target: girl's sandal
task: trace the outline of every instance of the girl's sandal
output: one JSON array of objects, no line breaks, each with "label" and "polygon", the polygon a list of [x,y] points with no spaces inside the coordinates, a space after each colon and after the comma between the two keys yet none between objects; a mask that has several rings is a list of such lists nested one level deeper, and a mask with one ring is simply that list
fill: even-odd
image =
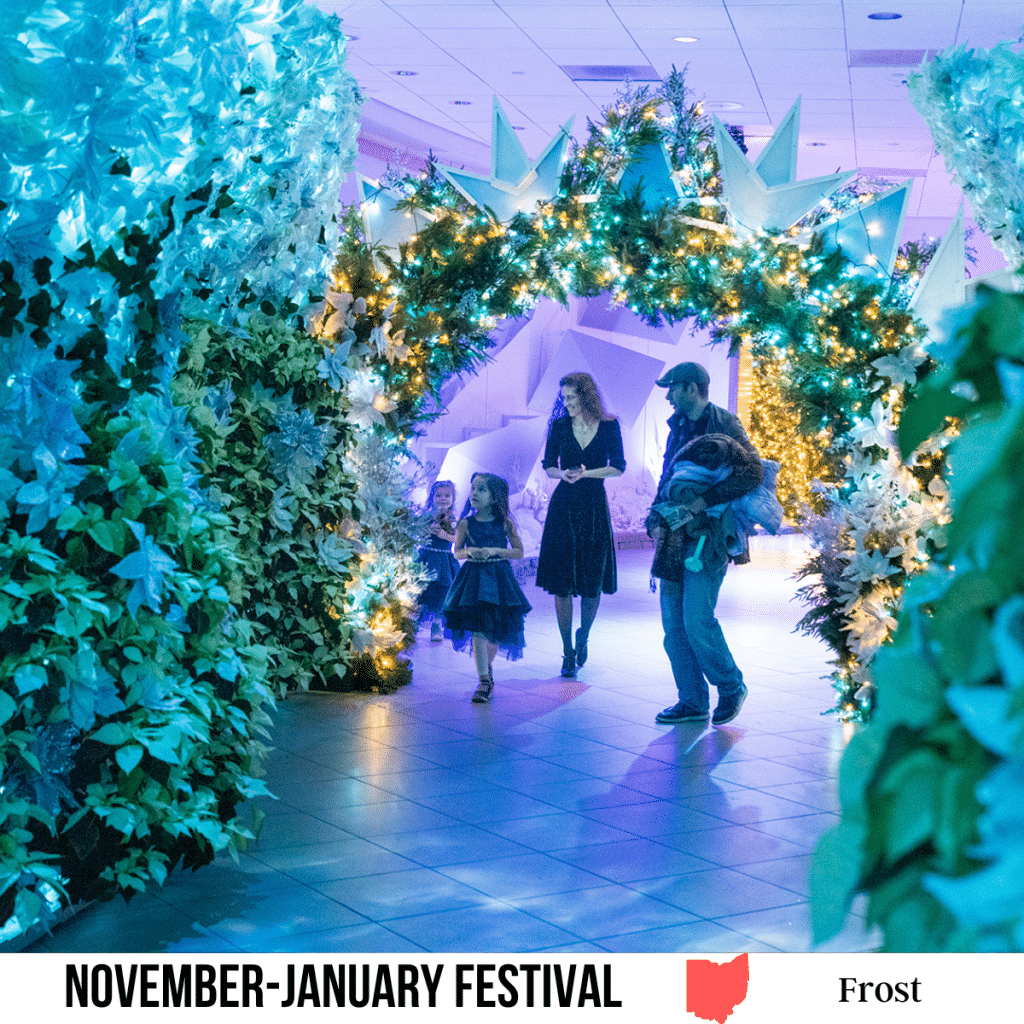
[{"label": "girl's sandal", "polygon": [[472,697],[472,703],[489,703],[491,699],[494,687],[494,683],[492,675],[485,678],[481,678],[478,686]]}]

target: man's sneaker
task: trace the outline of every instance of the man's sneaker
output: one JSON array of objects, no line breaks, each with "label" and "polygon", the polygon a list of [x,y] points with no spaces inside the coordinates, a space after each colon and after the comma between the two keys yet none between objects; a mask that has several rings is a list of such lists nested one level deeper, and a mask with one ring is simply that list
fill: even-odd
[{"label": "man's sneaker", "polygon": [[679,702],[675,705],[665,709],[656,715],[656,722],[664,724],[674,724],[688,722],[706,721],[708,717],[708,711],[700,711],[683,702]]},{"label": "man's sneaker", "polygon": [[733,720],[738,714],[746,698],[748,691],[744,684],[740,684],[740,688],[733,694],[721,698],[712,717],[712,725],[723,725]]}]

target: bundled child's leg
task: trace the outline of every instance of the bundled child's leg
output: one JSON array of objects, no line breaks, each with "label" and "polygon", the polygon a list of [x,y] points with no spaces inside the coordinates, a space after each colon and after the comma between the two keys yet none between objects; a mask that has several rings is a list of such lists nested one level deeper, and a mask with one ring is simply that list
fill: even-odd
[{"label": "bundled child's leg", "polygon": [[472,698],[474,703],[486,703],[490,701],[494,686],[491,665],[497,650],[497,645],[488,642],[486,636],[481,633],[473,633],[473,652],[480,680],[479,684]]}]

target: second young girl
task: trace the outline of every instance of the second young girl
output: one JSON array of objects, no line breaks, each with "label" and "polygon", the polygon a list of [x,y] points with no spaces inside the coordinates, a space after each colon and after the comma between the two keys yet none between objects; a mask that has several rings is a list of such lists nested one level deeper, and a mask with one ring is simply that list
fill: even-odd
[{"label": "second young girl", "polygon": [[429,583],[420,595],[421,621],[429,619],[431,623],[431,642],[439,642],[443,640],[441,613],[450,587],[458,569],[458,565],[452,554],[452,545],[455,540],[454,508],[456,501],[456,490],[453,481],[439,480],[431,486],[426,507],[432,514],[430,533],[427,543],[419,548],[418,560],[434,573],[435,579]]},{"label": "second young girl", "polygon": [[[472,698],[475,703],[489,703],[494,689],[492,662],[499,648],[511,659],[521,658],[525,644],[524,617],[531,607],[516,580],[509,560],[523,557],[522,543],[509,512],[508,485],[502,478],[486,473],[477,473],[472,476],[471,494],[464,514],[457,524],[454,557],[463,561],[444,605],[444,624],[451,633],[455,648],[462,651],[471,643],[480,682]],[[467,515],[471,506],[474,514]]]}]

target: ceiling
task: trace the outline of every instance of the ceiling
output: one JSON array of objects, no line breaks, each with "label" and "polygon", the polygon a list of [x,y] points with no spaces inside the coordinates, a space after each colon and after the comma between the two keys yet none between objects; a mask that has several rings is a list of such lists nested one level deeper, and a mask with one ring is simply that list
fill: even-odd
[{"label": "ceiling", "polygon": [[[687,83],[725,123],[742,125],[753,157],[798,96],[803,97],[798,176],[807,177],[853,168],[900,180],[915,179],[908,218],[936,219],[936,231],[954,214],[962,196],[951,184],[924,123],[909,101],[904,79],[923,53],[961,44],[982,48],[1022,37],[1024,6],[983,0],[936,0],[930,3],[895,0],[820,0],[816,3],[780,3],[775,0],[733,0],[653,3],[642,0],[578,0],[560,5],[549,0],[450,0],[442,4],[416,0],[309,0],[324,11],[338,14],[349,36],[349,67],[367,96],[361,152],[380,161],[403,150],[415,158],[431,147],[442,159],[487,172],[493,96],[498,96],[530,156],[536,156],[560,125],[575,115],[574,136],[584,138],[587,118],[595,119],[622,86],[622,81],[575,80],[564,68],[581,65],[650,68],[659,76],[688,65]],[[901,18],[880,20],[868,16],[880,12],[901,14]],[[653,72],[639,70],[636,85]],[[696,37],[696,42],[676,42],[678,36]]]}]

